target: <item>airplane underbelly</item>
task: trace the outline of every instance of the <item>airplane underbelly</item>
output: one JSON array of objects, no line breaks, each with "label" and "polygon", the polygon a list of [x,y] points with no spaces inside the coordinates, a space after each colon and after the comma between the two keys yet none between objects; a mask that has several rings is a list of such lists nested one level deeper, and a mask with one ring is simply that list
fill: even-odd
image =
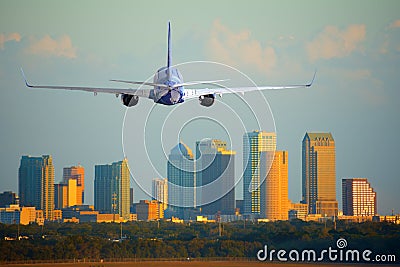
[{"label": "airplane underbelly", "polygon": [[155,102],[160,104],[167,105],[173,105],[184,102],[184,99],[181,97],[175,101],[172,100],[171,92],[168,92],[168,93],[161,97],[157,100]]},{"label": "airplane underbelly", "polygon": [[171,87],[170,88],[162,87],[155,87],[154,92],[155,92],[154,97],[154,102],[166,105],[174,105],[183,102],[183,87],[177,88],[172,88],[174,84],[179,84],[183,82],[182,76],[176,68],[170,68],[170,75],[168,74],[168,70],[165,66],[156,72],[154,76],[154,83],[160,84],[164,84]]}]

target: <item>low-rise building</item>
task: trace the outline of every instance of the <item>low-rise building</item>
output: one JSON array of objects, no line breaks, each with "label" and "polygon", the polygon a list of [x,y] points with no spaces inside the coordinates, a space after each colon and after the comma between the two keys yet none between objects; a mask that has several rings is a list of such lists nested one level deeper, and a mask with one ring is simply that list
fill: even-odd
[{"label": "low-rise building", "polygon": [[210,219],[206,216],[197,216],[196,219],[197,222],[209,223],[213,222],[211,223],[214,223],[217,221],[214,219]]},{"label": "low-rise building", "polygon": [[128,221],[137,221],[137,214],[135,213],[131,213],[130,216],[130,220]]},{"label": "low-rise building", "polygon": [[340,220],[344,221],[360,223],[361,222],[372,221],[372,217],[374,216],[356,216],[344,215],[340,215],[342,216],[338,216],[337,219]]},{"label": "low-rise building", "polygon": [[[118,214],[102,213],[98,212],[100,211],[94,210],[94,205],[76,205],[66,208],[62,209],[62,218],[64,222],[79,222],[83,223],[85,222],[110,223],[114,222],[118,223],[128,221]],[[128,220],[137,220],[136,214],[131,214]]]},{"label": "low-rise building", "polygon": [[27,225],[33,223],[37,223],[36,216],[36,208],[34,207],[21,207],[20,211],[20,224],[25,225]]},{"label": "low-rise building", "polygon": [[308,208],[309,210],[308,204],[298,203],[291,203],[290,201],[289,205],[289,209],[288,214],[289,220],[295,219],[299,219],[305,221],[308,214]]},{"label": "low-rise building", "polygon": [[172,216],[170,220],[171,222],[176,223],[182,223],[183,225],[184,221],[185,220]]},{"label": "low-rise building", "polygon": [[313,221],[320,222],[321,220],[321,218],[327,218],[329,217],[324,217],[320,214],[309,214],[305,217],[305,221],[310,222],[308,221]]},{"label": "low-rise building", "polygon": [[164,206],[160,204],[157,200],[140,200],[140,202],[136,204],[135,203],[136,208],[137,220],[147,221],[156,220],[164,218]]},{"label": "low-rise building", "polygon": [[13,205],[8,205],[4,208],[0,208],[0,223],[9,224],[18,224],[27,225],[33,223],[37,223],[42,226],[44,222],[43,211],[38,210],[34,207],[20,207],[19,204],[11,204]]},{"label": "low-rise building", "polygon": [[56,209],[53,211],[54,221],[62,221],[62,210]]},{"label": "low-rise building", "polygon": [[400,215],[390,215],[386,216],[378,215],[372,217],[372,221],[379,222],[388,222],[398,224],[400,224]]}]

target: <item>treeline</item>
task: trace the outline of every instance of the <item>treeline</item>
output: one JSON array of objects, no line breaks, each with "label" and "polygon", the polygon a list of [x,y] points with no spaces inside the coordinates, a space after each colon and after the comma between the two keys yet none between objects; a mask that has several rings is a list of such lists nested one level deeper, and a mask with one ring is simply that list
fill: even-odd
[{"label": "treeline", "polygon": [[[120,224],[108,224],[86,223],[82,224],[64,223],[49,223],[42,227],[37,225],[20,226],[0,224],[0,261],[78,259],[127,258],[176,258],[225,257],[242,257],[255,258],[257,251],[267,244],[269,249],[312,249],[319,250],[331,247],[336,248],[336,239],[345,238],[350,249],[368,249],[376,253],[400,253],[400,225],[368,222],[359,224],[353,223],[338,222],[335,229],[332,221],[325,224],[298,221],[265,223],[236,222],[220,224],[212,223],[205,224],[201,223],[179,224],[163,221],[158,222],[130,222],[122,225],[122,234],[124,238],[122,242],[115,242],[120,236]],[[4,237],[16,238],[18,231],[23,238],[19,240],[9,241]]]},{"label": "treeline", "polygon": [[70,236],[62,238],[56,242],[48,240],[42,240],[34,242],[29,240],[24,240],[12,242],[2,242],[1,247],[0,261],[41,260],[74,259],[93,259],[116,258],[172,258],[229,257],[254,257],[255,253],[263,246],[258,242],[249,242],[229,240],[213,240],[194,239],[190,241],[170,240],[128,240],[121,242],[116,242],[106,241],[99,238],[79,236]]}]

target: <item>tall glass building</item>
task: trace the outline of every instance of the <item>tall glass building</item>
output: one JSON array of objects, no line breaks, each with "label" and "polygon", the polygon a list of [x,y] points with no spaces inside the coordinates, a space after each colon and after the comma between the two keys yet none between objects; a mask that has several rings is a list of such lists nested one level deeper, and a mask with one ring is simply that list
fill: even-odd
[{"label": "tall glass building", "polygon": [[306,133],[302,142],[302,203],[309,205],[309,214],[320,214],[323,216],[337,216],[338,212],[338,204],[336,198],[336,163],[335,142],[331,133]]},{"label": "tall glass building", "polygon": [[197,188],[198,184],[196,181],[195,164],[192,151],[189,147],[182,142],[181,142],[171,150],[168,159],[167,166],[168,192],[168,204],[169,214],[184,219],[189,219],[190,215],[190,211],[196,208]]},{"label": "tall glass building", "polygon": [[235,210],[235,170],[234,164],[236,151],[227,150],[227,145],[225,141],[213,139],[207,139],[205,140],[196,142],[196,171],[197,179],[202,186],[201,195],[202,201],[201,212],[206,215],[225,214],[234,214]]},{"label": "tall glass building", "polygon": [[269,170],[270,164],[268,164],[261,166],[260,161],[261,153],[266,152],[274,152],[276,148],[276,133],[274,132],[256,131],[246,133],[243,137],[243,164],[244,170],[243,187],[244,209],[244,214],[251,215],[249,214],[260,215],[260,184],[264,178],[260,174],[260,168],[266,168],[265,174]]},{"label": "tall glass building", "polygon": [[54,210],[54,170],[53,161],[51,155],[44,155],[40,157],[22,156],[19,169],[19,188],[20,206],[33,206],[43,211],[44,217],[47,220],[53,220],[54,216],[53,212]]},{"label": "tall glass building", "polygon": [[115,162],[111,164],[103,165],[96,165],[95,168],[94,195],[94,201],[95,209],[105,213],[118,214],[126,220],[130,219],[130,176],[127,159],[122,160],[124,161]]}]

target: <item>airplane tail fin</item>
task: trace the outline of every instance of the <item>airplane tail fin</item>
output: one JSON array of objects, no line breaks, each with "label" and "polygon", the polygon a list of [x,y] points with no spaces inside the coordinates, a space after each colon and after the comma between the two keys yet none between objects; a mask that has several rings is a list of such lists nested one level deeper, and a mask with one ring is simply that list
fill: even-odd
[{"label": "airplane tail fin", "polygon": [[170,22],[168,22],[168,47],[167,54],[168,52],[167,59],[167,64],[168,78],[169,80],[170,75],[171,59],[171,31]]}]

